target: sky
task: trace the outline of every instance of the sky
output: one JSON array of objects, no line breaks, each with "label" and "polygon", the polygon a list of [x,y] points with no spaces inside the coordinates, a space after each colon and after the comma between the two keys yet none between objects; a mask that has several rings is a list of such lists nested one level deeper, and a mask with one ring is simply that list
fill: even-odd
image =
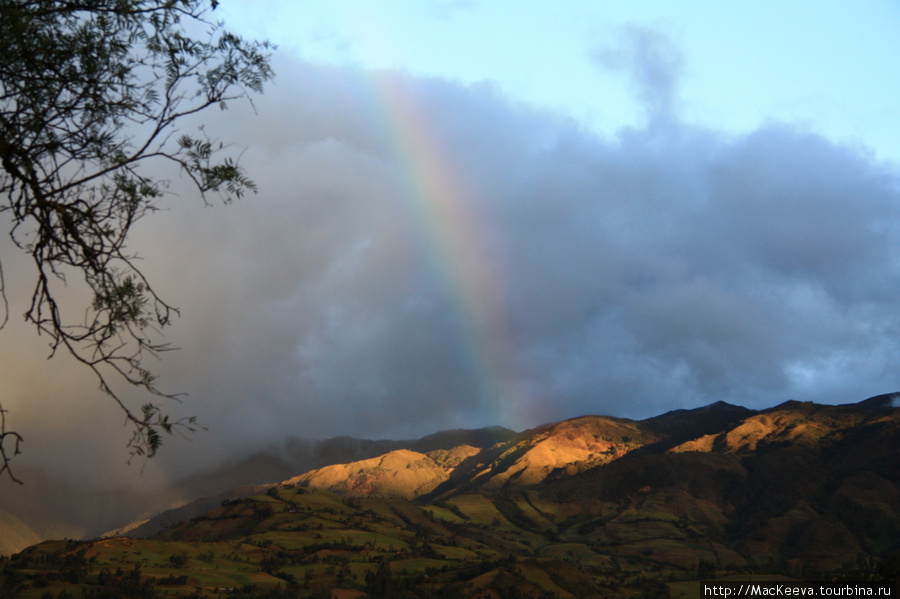
[{"label": "sky", "polygon": [[[98,485],[114,477],[159,481],[292,437],[416,438],[443,429],[501,425],[518,430],[589,413],[638,418],[725,401],[757,409],[796,400],[844,404],[900,389],[900,262],[900,92],[894,59],[900,55],[900,5],[894,2],[518,2],[463,0],[441,2],[225,0],[215,12],[230,30],[279,45],[272,61],[278,76],[254,102],[203,114],[205,128],[235,147],[259,192],[227,206],[205,206],[176,175],[162,210],[141,222],[131,242],[147,275],[182,315],[164,338],[178,348],[157,364],[162,388],[187,393],[173,413],[196,416],[207,429],[187,439],[173,438],[149,467],[124,468],[128,431],[89,375],[60,355],[47,362],[46,342],[13,318],[0,335],[0,369],[5,407],[26,440],[24,460],[64,475],[75,472]],[[30,270],[2,247],[12,315],[25,311]]]}]

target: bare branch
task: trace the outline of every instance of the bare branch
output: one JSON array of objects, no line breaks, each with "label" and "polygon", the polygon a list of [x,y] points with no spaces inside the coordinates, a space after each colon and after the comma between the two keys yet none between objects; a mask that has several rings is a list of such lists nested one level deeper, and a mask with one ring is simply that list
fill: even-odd
[{"label": "bare branch", "polygon": [[[197,430],[194,418],[172,421],[154,401],[178,399],[179,395],[161,391],[143,359],[172,349],[156,339],[178,311],[157,294],[125,247],[132,225],[155,209],[164,183],[142,174],[141,167],[149,161],[164,160],[178,165],[203,196],[215,191],[226,201],[256,188],[234,159],[218,159],[215,144],[201,131],[199,135],[173,135],[181,119],[260,91],[272,74],[268,43],[247,42],[207,20],[204,0],[97,0],[93,2],[0,0],[0,190],[6,197],[0,209],[12,217],[11,237],[17,246],[32,256],[37,278],[25,319],[50,338],[50,356],[61,349],[95,374],[101,391],[111,397],[135,431],[130,446],[133,455],[153,456],[161,443],[160,433]],[[80,321],[66,321],[54,288],[74,271],[94,297]],[[0,473],[9,472],[9,451],[19,452],[20,435],[5,431],[6,413],[1,410],[4,438],[15,447],[0,445]],[[155,400],[150,402],[124,397],[113,384],[113,378]],[[209,33],[205,39],[191,37],[182,22],[202,23]],[[3,275],[0,269],[0,298],[4,302],[4,325],[9,314]]]},{"label": "bare branch", "polygon": [[[0,476],[6,473],[11,481],[22,485],[22,481],[15,477],[10,467],[10,462],[12,457],[21,453],[20,449],[23,439],[18,433],[6,430],[6,416],[7,412],[0,403]],[[9,442],[9,447],[6,443]],[[12,453],[7,453],[11,450]]]}]

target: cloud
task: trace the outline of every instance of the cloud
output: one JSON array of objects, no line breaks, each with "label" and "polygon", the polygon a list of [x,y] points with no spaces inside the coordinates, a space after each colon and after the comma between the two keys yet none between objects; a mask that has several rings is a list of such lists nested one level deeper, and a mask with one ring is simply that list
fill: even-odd
[{"label": "cloud", "polygon": [[659,121],[667,121],[675,116],[675,105],[677,98],[677,84],[683,69],[683,56],[675,44],[666,36],[657,30],[634,24],[622,27],[619,43],[614,46],[603,45],[594,49],[590,56],[600,69],[625,71],[628,75],[636,96],[647,112],[649,125],[653,128]]},{"label": "cloud", "polygon": [[[900,191],[896,169],[789,123],[771,123],[744,135],[726,135],[680,122],[674,107],[680,59],[663,37],[632,29],[626,49],[597,56],[630,72],[652,118],[645,129],[626,129],[614,138],[601,138],[567,118],[512,103],[490,84],[470,87],[398,73],[320,66],[280,57],[277,84],[256,102],[258,115],[239,107],[204,117],[210,130],[246,149],[243,162],[259,185],[259,194],[226,207],[205,208],[175,175],[167,210],[144,220],[133,242],[158,290],[184,313],[166,337],[182,350],[166,356],[159,366],[163,386],[190,394],[177,413],[198,414],[209,430],[188,443],[175,440],[154,468],[178,473],[288,436],[414,437],[451,427],[499,424],[519,428],[587,413],[637,417],[724,400],[761,408],[790,398],[842,403],[898,388],[898,223]],[[76,442],[90,429],[93,441],[83,448],[95,463],[120,462],[121,433],[110,405],[83,381],[64,394],[67,382],[87,376],[37,350],[22,356],[10,343],[26,333],[4,331],[0,377],[21,394],[5,401],[37,457],[40,426],[55,432],[53,459],[64,460],[59,444]],[[49,367],[64,377],[55,383],[40,376]],[[446,195],[442,210],[425,190]]]}]

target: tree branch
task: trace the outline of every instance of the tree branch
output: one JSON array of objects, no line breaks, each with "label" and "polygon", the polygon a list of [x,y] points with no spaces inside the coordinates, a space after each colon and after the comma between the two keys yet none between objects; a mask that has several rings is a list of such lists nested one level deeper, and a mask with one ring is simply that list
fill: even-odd
[{"label": "tree branch", "polygon": [[[228,200],[256,187],[236,162],[226,157],[218,163],[212,142],[206,135],[173,137],[178,121],[207,109],[261,92],[263,83],[272,77],[267,42],[246,42],[206,20],[203,0],[99,0],[91,2],[41,0],[0,4],[0,176],[0,190],[7,198],[0,211],[12,215],[11,237],[16,246],[31,255],[36,271],[35,285],[25,319],[50,338],[51,358],[60,348],[96,375],[100,390],[111,398],[135,432],[129,446],[133,455],[153,456],[159,448],[162,433],[198,430],[194,418],[170,420],[154,402],[137,403],[118,392],[112,383],[115,379],[153,399],[179,400],[180,395],[162,392],[142,360],[173,348],[154,339],[179,311],[159,297],[125,248],[132,225],[155,208],[163,183],[141,174],[142,164],[158,159],[175,163],[186,173],[202,197],[212,190]],[[93,297],[80,323],[65,320],[52,282],[65,280],[74,269]],[[18,452],[22,437],[6,429],[6,413],[0,407],[0,473],[9,472],[9,459]],[[181,25],[182,19],[209,25],[208,39],[193,39]],[[0,286],[6,324],[9,308],[1,269]],[[133,136],[142,127],[148,128],[138,141]]]}]

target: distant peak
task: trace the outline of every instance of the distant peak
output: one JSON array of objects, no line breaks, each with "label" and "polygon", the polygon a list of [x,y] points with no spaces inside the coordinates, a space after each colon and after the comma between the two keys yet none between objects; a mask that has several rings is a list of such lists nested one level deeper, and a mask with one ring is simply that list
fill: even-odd
[{"label": "distant peak", "polygon": [[731,410],[736,409],[747,409],[742,406],[737,405],[733,404],[720,400],[701,408],[702,409],[727,409]]},{"label": "distant peak", "polygon": [[729,411],[754,412],[748,408],[720,400],[710,404],[690,409],[684,409],[684,408],[672,410],[658,416],[652,417],[646,420],[654,420],[675,415],[686,415],[692,412],[711,411],[721,411],[725,410]]},{"label": "distant peak", "polygon": [[772,411],[790,409],[800,409],[806,407],[816,407],[819,405],[811,401],[800,401],[791,399],[764,411],[770,412]]},{"label": "distant peak", "polygon": [[861,407],[877,408],[892,407],[900,407],[900,392],[895,392],[873,396],[856,404]]}]

